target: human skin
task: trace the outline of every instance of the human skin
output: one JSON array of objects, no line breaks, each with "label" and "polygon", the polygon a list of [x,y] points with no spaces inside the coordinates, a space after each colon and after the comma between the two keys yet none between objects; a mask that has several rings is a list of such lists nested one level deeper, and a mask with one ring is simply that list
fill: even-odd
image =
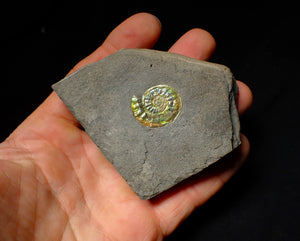
[{"label": "human skin", "polygon": [[[54,92],[0,145],[0,240],[72,240],[131,240],[161,240],[168,235],[196,208],[204,203],[221,188],[240,167],[248,155],[250,148],[249,142],[245,136],[241,135],[242,144],[228,156],[199,174],[181,183],[173,188],[150,200],[140,200],[137,196],[92,141],[74,117]],[[159,38],[161,27],[159,20],[151,14],[141,13],[130,17],[113,30],[101,46],[86,58],[79,62],[70,72],[71,73],[90,63],[97,61],[123,48],[151,48]],[[181,54],[197,59],[208,60],[215,48],[216,44],[214,39],[207,31],[200,29],[192,29],[183,35],[168,51]],[[243,114],[250,106],[252,102],[252,93],[246,85],[238,81],[239,90],[238,107],[239,113]]]}]

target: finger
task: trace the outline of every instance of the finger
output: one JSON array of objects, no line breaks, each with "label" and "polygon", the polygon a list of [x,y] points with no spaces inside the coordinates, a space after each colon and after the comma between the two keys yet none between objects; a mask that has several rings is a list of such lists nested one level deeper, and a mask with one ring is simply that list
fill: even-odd
[{"label": "finger", "polygon": [[189,31],[182,36],[169,50],[169,52],[177,53],[180,54],[184,55],[197,59],[203,60],[207,60],[210,58],[214,51],[216,46],[216,43],[212,35],[206,31],[202,29],[201,29],[196,28]]},{"label": "finger", "polygon": [[238,103],[238,110],[240,115],[244,114],[251,106],[253,101],[253,95],[250,89],[247,85],[240,81],[237,81],[237,84],[239,88]]},{"label": "finger", "polygon": [[[94,52],[86,58],[79,62],[70,72],[70,73],[75,71],[87,64],[100,60],[100,59],[117,51],[122,48],[148,48],[153,46],[159,37],[161,28],[159,20],[153,15],[145,13],[140,13],[130,17],[114,29],[100,47]],[[36,118],[40,119],[47,116],[58,117],[74,124],[79,125],[75,118],[59,98],[53,91],[48,98],[44,102],[29,118],[31,121]],[[48,118],[45,118],[46,121]]]},{"label": "finger", "polygon": [[160,196],[153,200],[152,199],[154,209],[162,231],[165,235],[169,235],[186,217],[190,215],[193,210],[204,203],[210,198],[230,179],[243,163],[248,155],[250,147],[247,137],[241,135],[242,144],[236,150],[212,166],[208,168],[198,175],[195,176],[176,186],[172,189],[164,193]]}]

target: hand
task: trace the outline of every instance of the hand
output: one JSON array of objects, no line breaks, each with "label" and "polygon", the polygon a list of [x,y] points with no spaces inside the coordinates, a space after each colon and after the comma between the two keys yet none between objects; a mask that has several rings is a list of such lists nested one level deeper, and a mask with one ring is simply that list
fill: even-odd
[{"label": "hand", "polygon": [[[85,240],[160,240],[174,230],[182,220],[188,216],[195,208],[208,200],[237,170],[246,158],[250,148],[246,137],[241,136],[242,142],[241,146],[230,155],[216,165],[208,168],[200,174],[187,180],[168,191],[151,200],[140,200],[83,130],[80,125],[54,92],[53,92],[38,109],[27,118],[0,146],[0,240]],[[75,71],[87,64],[98,60],[122,48],[151,48],[158,39],[160,32],[160,22],[153,16],[142,12],[129,18],[112,31],[103,44],[94,52],[75,66],[70,73]],[[194,29],[185,34],[168,50],[198,59],[207,60],[213,52],[215,47],[215,42],[212,36],[204,30]],[[245,112],[252,102],[252,96],[248,87],[242,83],[238,82],[240,90],[238,102],[239,113]]]}]

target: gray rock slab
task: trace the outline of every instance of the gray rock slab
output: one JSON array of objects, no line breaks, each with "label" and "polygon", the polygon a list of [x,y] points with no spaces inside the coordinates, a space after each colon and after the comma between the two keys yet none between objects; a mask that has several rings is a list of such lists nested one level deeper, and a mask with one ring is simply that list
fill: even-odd
[{"label": "gray rock slab", "polygon": [[[177,54],[143,49],[123,49],[97,62],[86,66],[62,80],[52,86],[57,94],[81,124],[94,142],[141,199],[148,199],[170,188],[181,181],[199,172],[229,153],[240,144],[239,132],[240,130],[239,119],[236,105],[238,90],[235,80],[230,70],[226,66],[197,60]],[[182,105],[179,115],[172,122],[160,127],[152,128],[139,122],[134,115],[131,108],[131,100],[134,95],[140,99],[146,90],[157,85],[166,85],[172,87],[181,97]]]}]

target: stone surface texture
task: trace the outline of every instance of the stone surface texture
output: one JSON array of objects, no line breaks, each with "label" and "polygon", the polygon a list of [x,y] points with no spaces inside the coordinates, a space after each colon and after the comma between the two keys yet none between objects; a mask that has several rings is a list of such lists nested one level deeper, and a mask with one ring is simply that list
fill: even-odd
[{"label": "stone surface texture", "polygon": [[[236,104],[238,91],[235,80],[231,72],[226,66],[197,60],[176,54],[152,50],[138,49],[123,49],[95,63],[91,63],[52,86],[54,90],[77,119],[91,138],[141,199],[148,199],[170,188],[181,181],[199,172],[229,153],[240,144],[239,133],[240,129],[239,120]],[[158,128],[151,128],[143,125],[136,120],[131,110],[131,98],[135,95],[140,97],[149,88],[156,85],[168,85],[175,89],[182,98],[182,111],[174,122]]]}]

